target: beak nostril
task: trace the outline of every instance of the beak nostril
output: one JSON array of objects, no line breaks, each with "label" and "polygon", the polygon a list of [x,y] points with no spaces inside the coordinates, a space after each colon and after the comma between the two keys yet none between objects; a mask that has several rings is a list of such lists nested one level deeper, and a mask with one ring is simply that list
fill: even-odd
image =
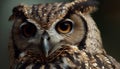
[{"label": "beak nostril", "polygon": [[44,31],[41,38],[44,39],[50,40],[50,36],[49,36],[48,32]]},{"label": "beak nostril", "polygon": [[50,40],[50,37],[48,37],[48,40]]}]

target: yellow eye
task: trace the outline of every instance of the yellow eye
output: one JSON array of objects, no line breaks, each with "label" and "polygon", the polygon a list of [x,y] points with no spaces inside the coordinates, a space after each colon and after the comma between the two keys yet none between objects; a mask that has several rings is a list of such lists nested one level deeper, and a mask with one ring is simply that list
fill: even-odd
[{"label": "yellow eye", "polygon": [[62,21],[64,22],[60,22],[56,25],[56,29],[59,33],[66,34],[70,32],[71,32],[73,26],[73,22],[71,21]]},{"label": "yellow eye", "polygon": [[34,36],[36,34],[37,30],[36,26],[34,24],[27,22],[29,23],[25,23],[21,24],[20,29],[21,32],[23,36],[28,37]]}]

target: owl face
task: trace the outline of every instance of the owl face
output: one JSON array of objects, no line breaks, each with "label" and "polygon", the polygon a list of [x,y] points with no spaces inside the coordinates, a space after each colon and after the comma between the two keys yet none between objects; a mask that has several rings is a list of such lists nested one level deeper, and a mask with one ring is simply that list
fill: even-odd
[{"label": "owl face", "polygon": [[[24,57],[29,57],[30,55],[33,56],[42,62],[42,60],[49,61],[49,57],[53,57],[59,54],[59,55],[62,54],[57,52],[65,49],[63,48],[69,47],[67,48],[76,47],[80,49],[80,50],[83,49],[92,53],[98,51],[100,51],[95,48],[98,46],[99,48],[100,45],[95,45],[96,43],[93,45],[92,45],[94,41],[96,41],[96,37],[99,41],[100,39],[98,33],[92,34],[93,33],[96,31],[99,32],[96,27],[94,23],[94,22],[89,15],[89,13],[95,9],[93,4],[92,6],[91,1],[89,5],[89,1],[83,0],[83,2],[79,1],[72,2],[68,3],[62,3],[44,4],[38,4],[30,6],[23,5],[19,5],[14,8],[12,16],[11,15],[10,20],[13,20],[14,22],[12,29],[12,33],[11,42],[9,43],[13,44],[9,46],[12,53],[11,56],[15,58],[15,59],[19,59],[21,62],[22,60],[18,58],[20,58],[24,59]],[[93,36],[95,40],[89,40],[88,38],[93,38]],[[15,61],[16,63],[16,60],[14,60],[13,65]],[[100,41],[98,42],[101,42],[97,44],[99,44],[102,42]],[[83,5],[87,4],[86,5],[86,6]],[[31,59],[30,59],[31,61],[33,60]],[[89,48],[91,49],[86,49]],[[50,60],[52,60],[51,58]],[[79,6],[81,7],[78,7]]]},{"label": "owl face", "polygon": [[[83,19],[78,15],[73,13],[74,14],[70,14],[69,17],[62,18],[60,19],[56,19],[54,22],[50,21],[52,22],[47,22],[39,21],[34,18],[25,18],[24,20],[20,18],[15,20],[13,28],[15,29],[13,29],[14,33],[13,31],[13,37],[15,41],[16,39],[15,43],[19,51],[22,52],[30,51],[35,54],[39,54],[41,53],[46,57],[47,57],[51,54],[55,52],[57,50],[65,46],[74,46],[78,45],[81,40],[82,40],[84,35],[85,35],[85,29],[84,24],[85,24]],[[40,8],[39,10],[41,10]],[[17,41],[18,40],[20,41]]]}]

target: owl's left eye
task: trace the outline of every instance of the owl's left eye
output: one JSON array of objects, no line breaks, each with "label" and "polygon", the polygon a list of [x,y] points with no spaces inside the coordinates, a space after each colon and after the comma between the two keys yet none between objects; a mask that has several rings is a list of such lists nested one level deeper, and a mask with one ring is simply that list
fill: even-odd
[{"label": "owl's left eye", "polygon": [[71,32],[71,31],[73,27],[73,21],[69,20],[65,20],[65,21],[60,22],[56,25],[55,29],[56,27],[57,32],[64,34],[66,34],[70,32]]},{"label": "owl's left eye", "polygon": [[35,25],[31,23],[27,22],[28,23],[24,23],[20,25],[20,30],[23,36],[26,37],[31,37],[35,35],[37,31],[37,29]]}]

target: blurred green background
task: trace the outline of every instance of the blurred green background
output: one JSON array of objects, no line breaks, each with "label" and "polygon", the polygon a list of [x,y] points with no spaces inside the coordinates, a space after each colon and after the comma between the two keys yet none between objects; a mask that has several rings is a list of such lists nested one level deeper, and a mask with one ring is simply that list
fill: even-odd
[{"label": "blurred green background", "polygon": [[[112,55],[114,57],[119,61],[120,61],[120,53],[119,55],[120,51],[120,0],[100,0],[99,2],[98,11],[93,14],[92,15],[92,16],[96,22],[98,26],[99,30],[100,29],[103,41],[104,48],[106,49],[108,54]],[[52,2],[58,2],[67,1],[71,1],[69,0],[0,0],[0,55],[1,53],[0,58],[0,69],[8,69],[8,61],[9,63],[8,54],[8,50],[7,46],[9,34],[12,24],[12,23],[8,21],[9,16],[13,13],[11,12],[13,7],[21,3],[28,4],[32,5],[33,4]]]}]

